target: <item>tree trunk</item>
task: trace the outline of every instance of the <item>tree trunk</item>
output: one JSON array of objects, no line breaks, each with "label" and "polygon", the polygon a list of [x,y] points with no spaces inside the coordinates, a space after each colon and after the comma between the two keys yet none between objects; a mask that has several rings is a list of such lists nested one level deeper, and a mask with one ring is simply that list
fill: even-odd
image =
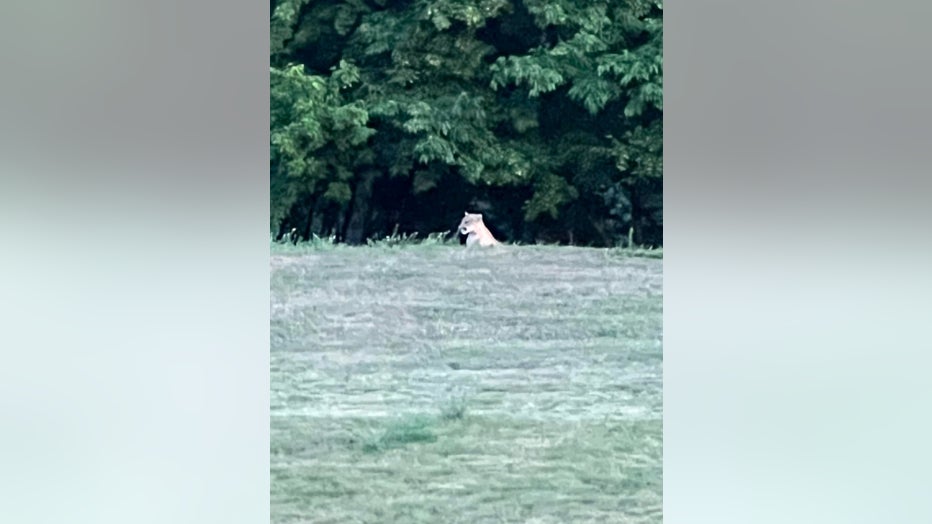
[{"label": "tree trunk", "polygon": [[594,217],[589,216],[589,220],[593,228],[600,238],[602,242],[603,247],[613,247],[615,243],[610,236],[606,233],[605,229],[600,221]]},{"label": "tree trunk", "polygon": [[347,243],[353,245],[362,244],[366,238],[366,228],[369,216],[373,186],[375,180],[380,173],[375,170],[366,170],[361,176],[354,189],[354,195],[350,208],[344,236]]},{"label": "tree trunk", "polygon": [[324,214],[323,212],[325,207],[323,198],[318,197],[315,201],[310,214],[308,222],[307,239],[310,240],[314,234],[320,235],[323,225]]}]

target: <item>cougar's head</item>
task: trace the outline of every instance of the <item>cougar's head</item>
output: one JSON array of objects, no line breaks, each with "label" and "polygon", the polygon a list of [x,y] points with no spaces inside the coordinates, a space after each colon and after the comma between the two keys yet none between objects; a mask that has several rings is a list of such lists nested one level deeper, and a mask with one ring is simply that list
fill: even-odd
[{"label": "cougar's head", "polygon": [[458,227],[459,234],[467,235],[475,231],[477,225],[483,222],[481,214],[471,214],[466,211]]}]

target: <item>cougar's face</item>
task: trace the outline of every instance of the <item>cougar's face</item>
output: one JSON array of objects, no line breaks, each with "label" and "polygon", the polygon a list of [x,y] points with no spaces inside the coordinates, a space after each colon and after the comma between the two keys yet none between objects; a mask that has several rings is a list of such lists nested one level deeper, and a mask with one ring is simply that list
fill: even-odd
[{"label": "cougar's face", "polygon": [[475,228],[477,224],[482,222],[482,218],[481,214],[469,214],[467,211],[464,216],[459,225],[458,228],[459,233],[463,235],[467,235],[475,231]]}]

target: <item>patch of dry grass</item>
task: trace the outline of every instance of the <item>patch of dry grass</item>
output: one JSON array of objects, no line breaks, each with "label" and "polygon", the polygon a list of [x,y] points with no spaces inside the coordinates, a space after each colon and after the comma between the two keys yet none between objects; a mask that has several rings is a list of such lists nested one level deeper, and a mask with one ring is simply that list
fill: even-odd
[{"label": "patch of dry grass", "polygon": [[457,246],[436,246],[336,248],[272,255],[272,285],[272,522],[662,522],[662,377],[662,259],[621,256],[611,250],[530,246],[468,252]]}]

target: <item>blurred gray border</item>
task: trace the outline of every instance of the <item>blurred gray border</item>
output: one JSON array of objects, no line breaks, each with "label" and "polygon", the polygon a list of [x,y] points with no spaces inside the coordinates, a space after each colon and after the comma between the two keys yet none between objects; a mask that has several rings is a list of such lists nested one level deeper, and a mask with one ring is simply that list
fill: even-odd
[{"label": "blurred gray border", "polygon": [[928,400],[928,335],[930,276],[929,218],[932,153],[932,74],[928,25],[932,4],[917,2],[752,2],[736,0],[669,2],[665,10],[665,106],[664,503],[666,522],[764,523],[809,522],[932,522],[932,509],[921,486],[927,485],[929,427],[916,410]]},{"label": "blurred gray border", "polygon": [[99,0],[90,2],[6,3],[0,9],[0,230],[4,243],[0,281],[0,346],[7,357],[0,369],[0,394],[5,430],[0,438],[0,463],[4,463],[0,522],[256,523],[269,521],[269,439],[268,80],[269,4],[238,0],[131,2]]}]

